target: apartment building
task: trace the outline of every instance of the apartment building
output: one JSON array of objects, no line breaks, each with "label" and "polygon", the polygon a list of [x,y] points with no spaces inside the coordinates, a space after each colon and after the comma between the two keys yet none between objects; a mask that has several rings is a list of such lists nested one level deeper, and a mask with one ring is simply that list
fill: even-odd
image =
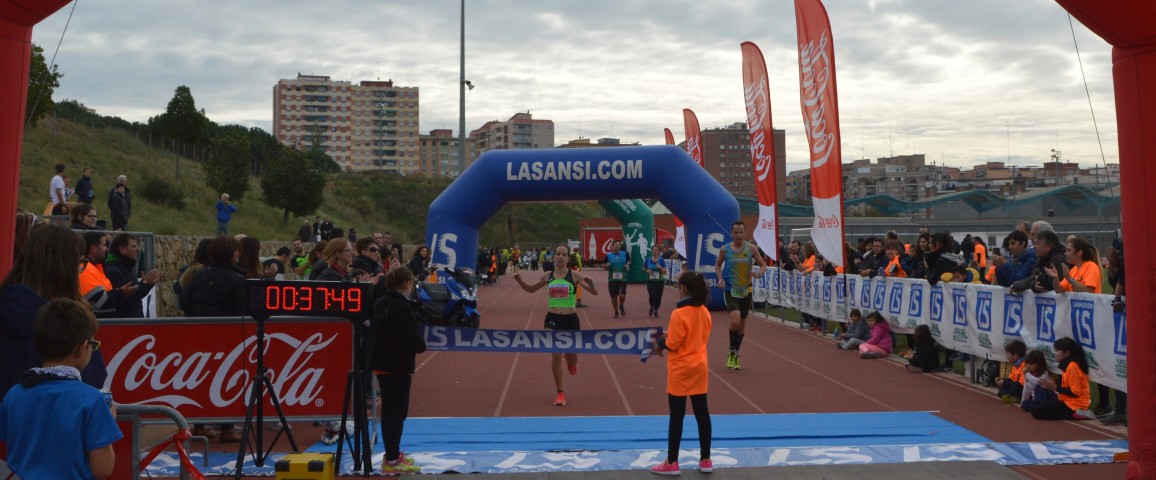
[{"label": "apartment building", "polygon": [[506,121],[491,120],[487,122],[481,127],[470,132],[467,141],[474,143],[474,151],[468,158],[467,167],[481,154],[491,150],[515,149],[554,148],[554,124],[553,120],[534,119],[529,112],[515,114]]},{"label": "apartment building", "polygon": [[403,173],[419,173],[419,87],[395,86],[392,81],[362,81],[357,84],[347,81],[334,80],[327,76],[297,74],[296,79],[280,79],[273,89],[273,133],[283,144],[303,148],[321,148],[346,171],[382,170]]},{"label": "apartment building", "polygon": [[[757,198],[750,144],[750,133],[746,122],[736,122],[724,128],[702,130],[702,146],[704,161],[704,168],[729,192],[736,197]],[[785,130],[774,130],[773,135],[778,201],[781,203],[787,199],[786,174]]]},{"label": "apartment building", "polygon": [[[455,177],[461,174],[467,166],[463,162],[460,156],[459,140],[450,129],[436,129],[420,136],[420,161],[418,167],[420,173],[426,175]],[[466,158],[473,158],[474,144],[467,138],[466,143]]]}]

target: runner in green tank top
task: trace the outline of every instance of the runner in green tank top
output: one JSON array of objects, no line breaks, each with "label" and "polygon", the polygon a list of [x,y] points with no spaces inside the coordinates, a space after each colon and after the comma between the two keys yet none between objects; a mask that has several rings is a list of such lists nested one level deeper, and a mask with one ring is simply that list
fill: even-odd
[{"label": "runner in green tank top", "polygon": [[[752,307],[752,278],[766,271],[767,266],[757,247],[745,241],[745,224],[740,220],[733,223],[731,233],[734,240],[720,249],[715,268],[716,276],[723,291],[727,310],[730,316],[730,352],[727,359],[727,368],[737,370],[741,369],[738,352],[745,334],[745,321]],[[760,266],[757,272],[753,267],[754,262]]]},{"label": "runner in green tank top", "polygon": [[[554,270],[543,273],[534,283],[527,283],[520,277],[520,270],[515,270],[513,277],[523,290],[532,293],[547,286],[548,298],[545,328],[553,330],[580,330],[581,327],[577,313],[577,287],[579,283],[593,295],[598,295],[593,279],[569,268],[570,250],[568,245],[557,245],[553,258]],[[577,371],[577,354],[551,353],[551,369],[557,389],[557,393],[553,405],[564,406],[566,402],[563,386],[562,362],[564,358],[570,375],[575,375]]]}]

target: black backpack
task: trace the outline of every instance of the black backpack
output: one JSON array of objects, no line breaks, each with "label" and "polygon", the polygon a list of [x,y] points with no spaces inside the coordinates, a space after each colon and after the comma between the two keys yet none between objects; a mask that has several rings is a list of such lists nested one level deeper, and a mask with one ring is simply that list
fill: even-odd
[{"label": "black backpack", "polygon": [[994,387],[996,378],[998,378],[1000,374],[1000,362],[993,360],[984,360],[981,365],[978,372],[977,381],[987,387]]}]

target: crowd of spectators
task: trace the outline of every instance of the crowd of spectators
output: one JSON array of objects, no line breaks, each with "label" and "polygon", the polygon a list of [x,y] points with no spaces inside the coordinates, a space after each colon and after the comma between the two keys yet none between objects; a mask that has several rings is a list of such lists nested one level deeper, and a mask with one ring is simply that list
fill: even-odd
[{"label": "crowd of spectators", "polygon": [[[987,284],[1005,287],[1009,293],[1080,292],[1103,293],[1102,279],[1106,278],[1115,296],[1114,305],[1118,311],[1124,308],[1123,242],[1118,237],[1103,256],[1087,239],[1073,235],[1061,239],[1047,221],[1019,223],[1004,238],[1000,247],[989,247],[981,237],[968,235],[957,241],[949,231],[931,233],[922,226],[913,242],[901,244],[895,231],[890,231],[881,238],[871,237],[859,239],[856,246],[845,244],[846,268],[835,267],[819,254],[813,242],[794,241],[779,245],[779,268],[807,273],[817,270],[832,275],[846,271],[865,277],[923,278],[933,285],[943,282]],[[1086,357],[1081,347],[1070,339],[1062,339],[1054,346],[1062,375],[1054,380],[1046,369],[1046,361],[1041,368],[1031,360],[1041,352],[1027,352],[1022,342],[1014,341],[1006,345],[1009,375],[996,379],[1000,397],[1007,403],[1020,403],[1037,418],[1099,418],[1104,424],[1126,424],[1127,394],[1098,385],[1099,404],[1091,411]],[[882,335],[887,322],[872,319],[878,312],[868,313],[866,322],[860,319],[861,311],[854,309],[845,327],[835,326],[836,346],[841,349],[859,350],[863,358],[875,358],[891,353],[893,334]],[[955,361],[968,361],[968,356],[937,345],[926,326],[920,326],[911,334],[904,335],[907,348],[897,353],[908,359],[907,370],[914,373],[955,370]],[[803,313],[801,326],[819,334],[829,333],[823,319]],[[1025,388],[1025,376],[1033,382]]]}]

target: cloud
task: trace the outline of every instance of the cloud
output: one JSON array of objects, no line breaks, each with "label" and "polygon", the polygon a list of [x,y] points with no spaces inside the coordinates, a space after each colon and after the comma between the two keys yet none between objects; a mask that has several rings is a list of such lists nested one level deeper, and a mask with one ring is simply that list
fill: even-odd
[{"label": "cloud", "polygon": [[[1070,161],[1099,164],[1100,155],[1082,76],[1086,77],[1108,161],[1117,158],[1109,46],[1076,22],[1075,32],[1085,70],[1080,71],[1066,12],[1049,0],[999,1],[827,0],[835,42],[844,159],[915,153],[960,166],[1013,157],[1038,165],[1056,148]],[[466,76],[477,88],[467,93],[467,130],[526,110],[556,123],[556,144],[576,138],[614,136],[631,143],[660,144],[665,126],[682,138],[681,108],[693,108],[706,129],[744,120],[739,43],[754,40],[763,51],[768,65],[775,127],[787,130],[788,168],[802,168],[807,160],[798,96],[797,43],[793,3],[773,0],[699,1],[609,0],[533,2],[491,0],[466,3]],[[55,97],[76,99],[101,112],[140,122],[163,111],[177,85],[189,85],[199,106],[216,122],[271,128],[272,88],[278,80],[312,73],[352,82],[381,78],[420,88],[421,131],[458,126],[460,0],[401,1],[246,2],[111,0],[78,5],[56,61],[65,76]],[[51,55],[68,15],[67,8],[36,27],[33,39]]]}]

